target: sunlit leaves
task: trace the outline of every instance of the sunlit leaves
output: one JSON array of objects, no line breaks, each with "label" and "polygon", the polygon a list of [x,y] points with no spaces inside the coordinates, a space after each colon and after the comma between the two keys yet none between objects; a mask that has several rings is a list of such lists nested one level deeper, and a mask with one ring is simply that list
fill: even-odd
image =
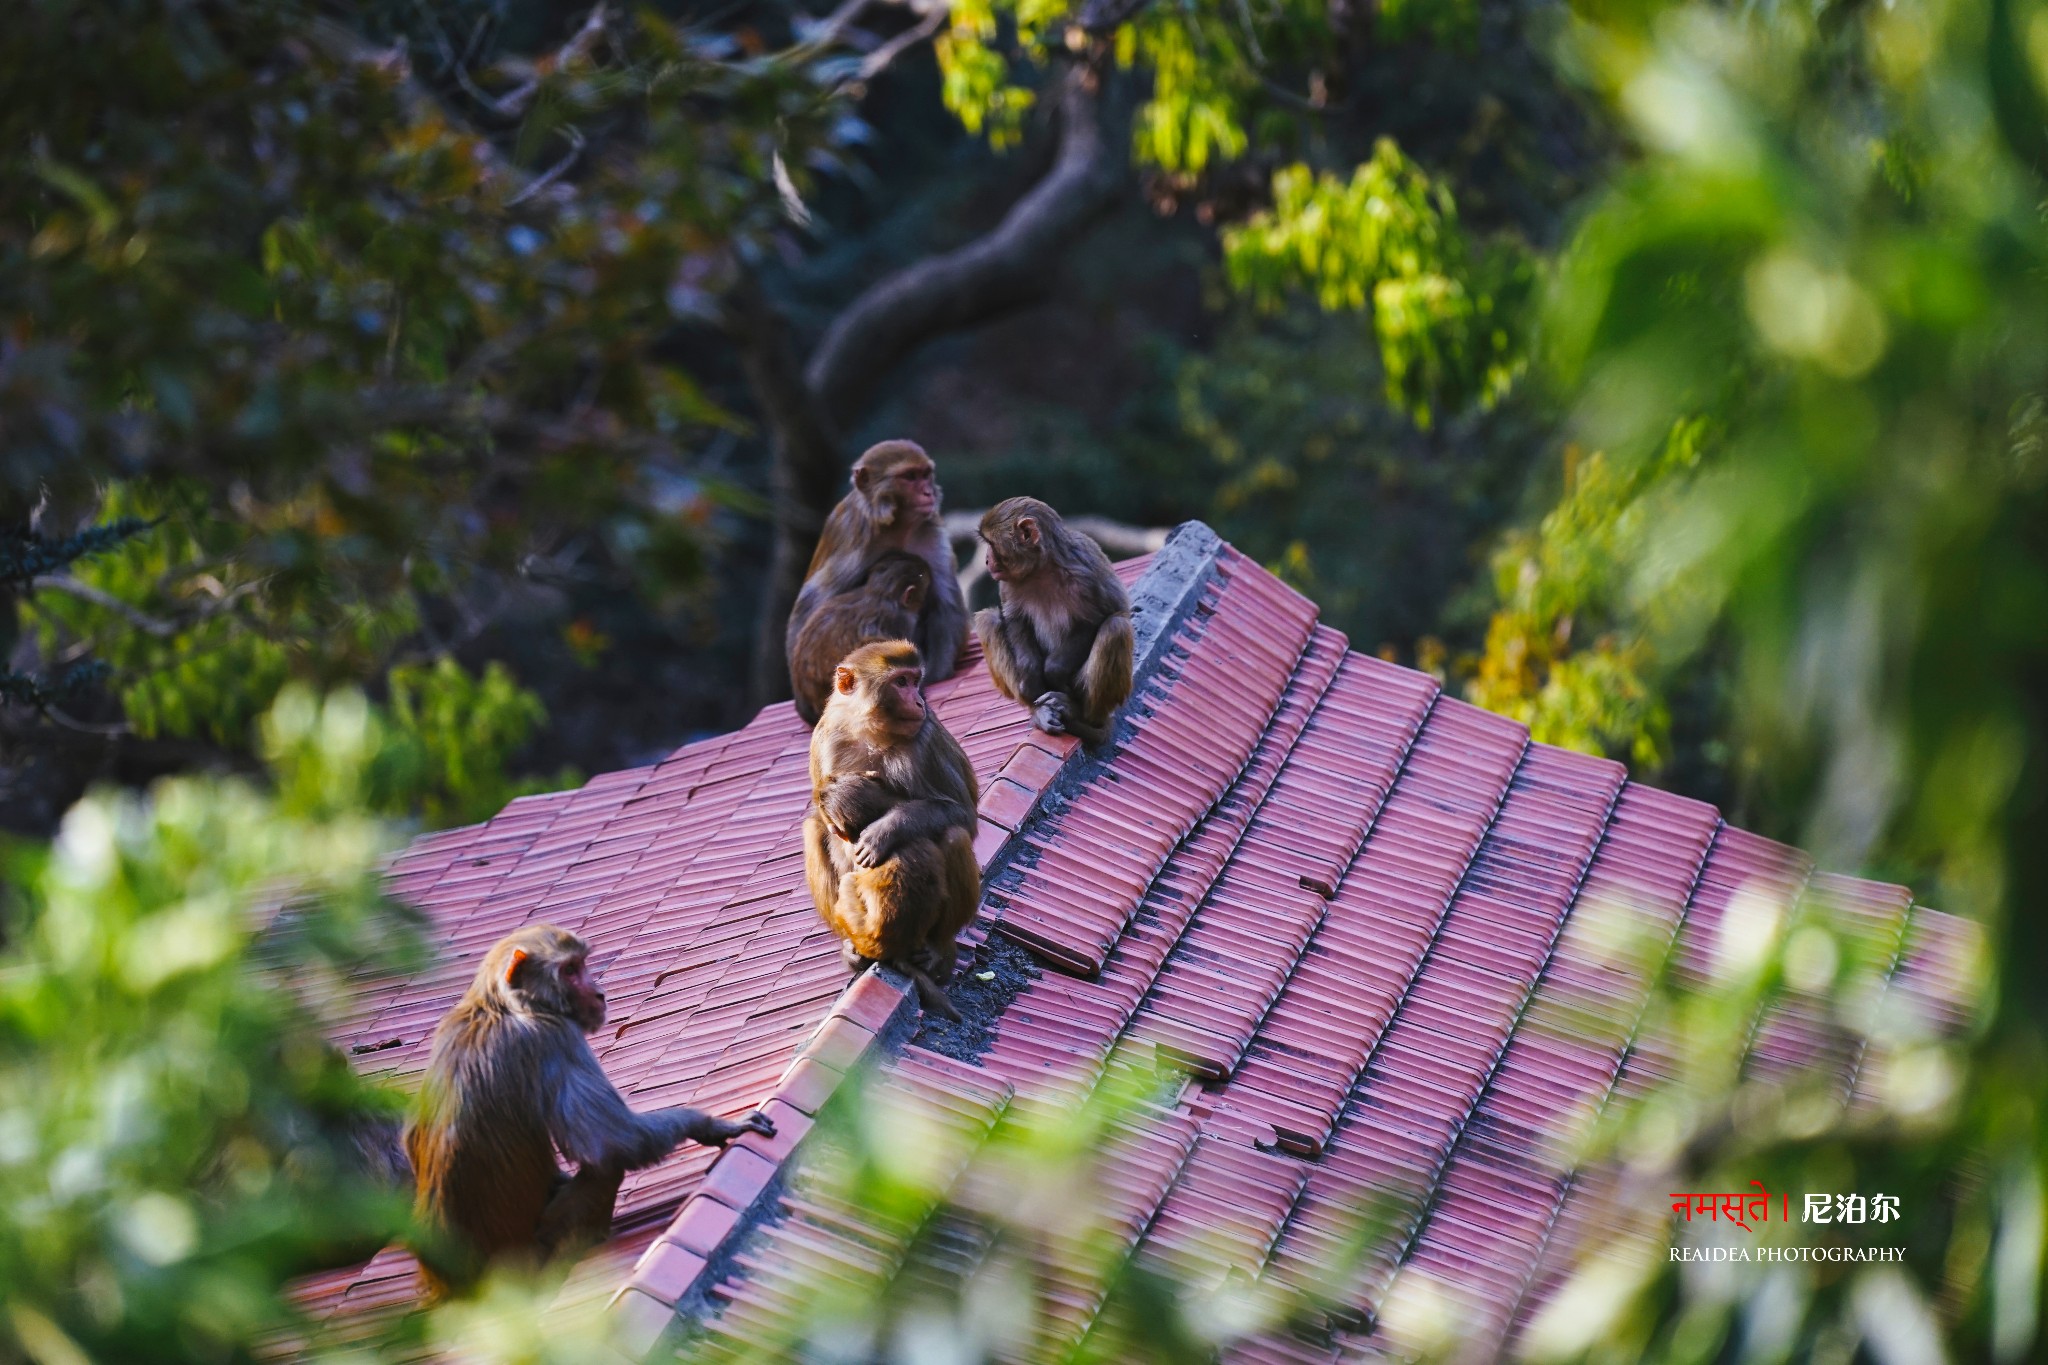
[{"label": "sunlit leaves", "polygon": [[1372,159],[1356,168],[1348,179],[1295,164],[1273,174],[1272,206],[1224,233],[1226,260],[1233,283],[1270,307],[1295,288],[1309,290],[1325,310],[1370,311],[1384,357],[1388,399],[1426,425],[1440,407],[1474,401],[1489,405],[1504,393],[1521,364],[1514,311],[1532,281],[1529,262],[1506,244],[1476,250],[1461,229],[1450,191],[1406,158],[1391,141],[1381,140]]},{"label": "sunlit leaves", "polygon": [[1664,697],[1671,641],[1662,631],[1681,610],[1677,585],[1664,586],[1656,598],[1643,597],[1636,576],[1659,512],[1684,490],[1686,476],[1699,461],[1702,424],[1692,420],[1676,427],[1661,459],[1648,467],[1619,464],[1602,453],[1568,452],[1563,495],[1534,530],[1508,534],[1494,557],[1496,608],[1467,698],[1527,723],[1535,739],[1656,767],[1668,758],[1669,711]]},{"label": "sunlit leaves", "polygon": [[[1271,205],[1222,230],[1231,283],[1268,307],[1293,290],[1306,290],[1327,310],[1368,312],[1383,355],[1388,401],[1423,427],[1467,406],[1491,407],[1508,392],[1524,368],[1523,305],[1536,280],[1532,256],[1514,240],[1470,242],[1460,227],[1449,190],[1383,139],[1370,159],[1346,175],[1302,162],[1284,163],[1271,176]],[[1330,18],[1319,6],[1218,4],[1146,6],[1105,37],[1118,70],[1139,70],[1147,86],[1131,122],[1133,158],[1175,192],[1189,191],[1251,154],[1255,132],[1270,159],[1321,141],[1302,121],[1301,111],[1321,108],[1328,68],[1343,66]],[[1047,65],[1063,8],[1052,0],[974,0],[952,8],[950,26],[937,43],[945,103],[971,132],[985,132],[998,147],[1012,142],[1030,97],[1017,72]],[[1454,46],[1471,40],[1477,12],[1462,0],[1415,0],[1382,10],[1379,21],[1391,41],[1422,37]],[[1289,99],[1285,86],[1302,80],[1316,92],[1311,100]],[[1084,50],[1091,39],[1076,27],[1067,33],[1069,44]]]},{"label": "sunlit leaves", "polygon": [[1242,62],[1226,32],[1216,25],[1200,29],[1179,11],[1168,10],[1136,26],[1136,53],[1150,68],[1153,80],[1151,95],[1137,112],[1133,132],[1135,152],[1140,160],[1172,173],[1199,174],[1215,162],[1242,156],[1247,147],[1246,112],[1239,98],[1245,79]]},{"label": "sunlit leaves", "polygon": [[935,50],[942,77],[942,96],[946,106],[970,133],[985,133],[997,148],[1014,145],[1021,136],[1021,120],[1036,99],[1031,90],[1009,83],[1009,67],[1002,56],[988,46],[982,34],[956,11],[952,30],[935,40]]},{"label": "sunlit leaves", "polygon": [[573,784],[576,774],[566,771],[552,777],[515,781],[507,776],[515,756],[547,716],[539,697],[519,685],[502,665],[493,661],[476,677],[445,655],[431,664],[401,664],[389,673],[392,719],[400,735],[416,748],[423,771],[415,787],[394,794],[403,808],[417,808],[430,826],[449,825],[488,819],[514,797]]}]

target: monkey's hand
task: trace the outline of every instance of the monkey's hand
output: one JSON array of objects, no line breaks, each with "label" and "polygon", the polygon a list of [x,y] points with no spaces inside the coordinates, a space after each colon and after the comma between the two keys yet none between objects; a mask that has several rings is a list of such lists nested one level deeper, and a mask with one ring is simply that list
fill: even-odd
[{"label": "monkey's hand", "polygon": [[853,841],[852,854],[857,865],[863,868],[875,868],[886,862],[901,841],[899,837],[901,822],[885,816],[869,825],[857,840]]},{"label": "monkey's hand", "polygon": [[1038,697],[1033,706],[1033,719],[1038,728],[1049,734],[1062,734],[1067,732],[1068,718],[1072,703],[1066,694],[1056,691],[1047,691]]},{"label": "monkey's hand", "polygon": [[713,1119],[701,1130],[698,1140],[705,1145],[723,1146],[734,1139],[747,1133],[753,1133],[772,1138],[776,1133],[775,1124],[765,1114],[758,1110],[744,1118],[737,1120]]}]

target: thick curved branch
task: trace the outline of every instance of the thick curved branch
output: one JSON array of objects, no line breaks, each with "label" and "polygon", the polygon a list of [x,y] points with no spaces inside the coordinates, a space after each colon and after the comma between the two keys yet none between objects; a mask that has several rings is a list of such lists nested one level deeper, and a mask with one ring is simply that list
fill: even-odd
[{"label": "thick curved branch", "polygon": [[[1081,514],[1061,518],[1067,527],[1094,540],[1111,556],[1126,558],[1153,552],[1163,547],[1171,533],[1169,528],[1139,526],[1092,514]],[[980,522],[988,509],[979,508],[945,512],[943,526],[949,541],[958,548],[978,540]]]},{"label": "thick curved branch", "polygon": [[[1171,533],[1167,528],[1138,526],[1091,514],[1063,517],[1067,527],[1093,539],[1113,558],[1127,558],[1153,552],[1163,547]],[[986,508],[946,512],[943,527],[958,559],[963,548],[968,551],[958,572],[963,599],[970,599],[974,586],[988,575],[983,557],[971,549],[979,537],[979,525]]]},{"label": "thick curved branch", "polygon": [[846,479],[846,466],[836,435],[806,383],[790,342],[789,328],[763,294],[751,273],[744,270],[727,297],[725,328],[736,343],[741,365],[767,428],[771,499],[775,520],[769,569],[763,583],[761,610],[751,670],[753,696],[761,703],[789,695],[783,652],[783,627],[798,593],[823,524]]},{"label": "thick curved branch", "polygon": [[1060,92],[1061,144],[1052,170],[1018,201],[995,230],[966,246],[903,269],[872,286],[835,319],[818,346],[806,370],[806,381],[833,421],[847,427],[878,381],[914,347],[941,333],[969,325],[1038,294],[1048,286],[1055,259],[1090,222],[1111,205],[1121,182],[1122,152],[1102,130],[1096,75],[1077,65],[1063,73]]}]

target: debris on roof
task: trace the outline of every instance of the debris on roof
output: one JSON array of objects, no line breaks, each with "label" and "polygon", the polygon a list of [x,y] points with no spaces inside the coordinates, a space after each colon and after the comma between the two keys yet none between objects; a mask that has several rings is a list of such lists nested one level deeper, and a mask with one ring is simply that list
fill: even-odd
[{"label": "debris on roof", "polygon": [[[684,1103],[734,1116],[766,1103],[778,1135],[682,1153],[627,1180],[612,1241],[582,1265],[567,1293],[607,1297],[631,1344],[768,1340],[804,1276],[888,1278],[905,1234],[841,1206],[805,1170],[812,1121],[854,1069],[941,1113],[965,1155],[1004,1113],[1071,1105],[1097,1087],[1115,1056],[1145,1051],[1193,1075],[1177,1098],[1104,1152],[1111,1216],[1127,1251],[1193,1279],[1309,1276],[1336,1255],[1364,1206],[1390,1220],[1373,1256],[1351,1273],[1336,1337],[1316,1344],[1276,1336],[1234,1347],[1232,1361],[1338,1360],[1361,1346],[1400,1357],[1427,1346],[1416,1301],[1455,1308],[1461,1338],[1483,1347],[1511,1341],[1556,1292],[1575,1253],[1644,1219],[1606,1169],[1575,1170],[1576,1138],[1615,1095],[1638,1093],[1669,1073],[1673,1043],[1639,1027],[1660,963],[1703,985],[1761,904],[1781,904],[1837,933],[1887,1004],[1951,1035],[1972,1022],[1975,927],[1913,904],[1906,889],[1816,873],[1802,853],[1726,826],[1712,806],[1635,785],[1618,764],[1530,742],[1523,726],[1444,696],[1432,678],[1351,652],[1310,603],[1194,522],[1154,555],[1117,566],[1134,591],[1138,684],[1112,744],[1097,754],[1032,730],[1027,710],[996,695],[974,651],[930,696],[981,778],[985,896],[954,991],[966,1020],[922,1023],[902,979],[873,970],[851,985],[802,883],[808,732],[784,703],[737,731],[571,792],[517,800],[492,822],[423,838],[392,867],[391,886],[432,918],[442,956],[416,979],[363,981],[342,1040],[363,1069],[416,1075],[431,1031],[489,945],[519,923],[547,919],[589,939],[612,998],[612,1021],[593,1045],[635,1107]],[[1748,1067],[1763,1076],[1820,1066],[1859,1105],[1884,1084],[1889,1055],[1859,1051],[1814,998],[1789,990],[1757,1022]],[[411,1262],[396,1251],[301,1287],[316,1315],[375,1315],[410,1303]],[[1077,1277],[1048,1290],[1050,1345],[1076,1343],[1092,1326],[1101,1286]]]}]

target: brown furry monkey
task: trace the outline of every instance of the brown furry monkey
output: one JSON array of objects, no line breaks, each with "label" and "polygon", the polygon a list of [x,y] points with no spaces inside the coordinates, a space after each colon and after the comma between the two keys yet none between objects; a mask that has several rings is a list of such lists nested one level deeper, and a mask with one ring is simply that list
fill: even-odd
[{"label": "brown furry monkey", "polygon": [[1054,509],[1040,500],[1017,496],[995,505],[980,521],[988,571],[998,584],[999,606],[980,611],[974,620],[995,684],[1002,693],[1031,707],[1035,723],[1050,734],[1072,733],[1092,745],[1107,737],[1114,714],[1132,691],[1134,644],[1129,595],[1098,544],[1068,528]]},{"label": "brown furry monkey", "polygon": [[797,637],[820,605],[858,582],[868,566],[882,552],[899,549],[923,558],[931,570],[932,582],[915,630],[909,635],[924,656],[927,680],[935,683],[953,675],[968,632],[968,611],[959,587],[956,562],[942,523],[940,490],[931,458],[914,441],[892,440],[870,447],[853,466],[850,489],[829,515],[788,622],[785,651],[793,656]]},{"label": "brown furry monkey", "polygon": [[806,723],[815,726],[831,693],[837,664],[862,643],[910,637],[928,595],[933,576],[922,557],[894,550],[875,559],[859,583],[821,603],[790,641],[788,661],[796,709]]},{"label": "brown furry monkey", "polygon": [[842,938],[842,956],[851,971],[881,960],[906,971],[917,984],[925,1009],[955,1019],[961,1017],[941,989],[957,963],[956,935],[973,917],[980,898],[979,868],[972,846],[977,824],[978,785],[965,752],[925,704],[921,659],[909,640],[867,644],[848,655],[834,671],[831,695],[810,743],[813,802],[804,829],[806,875],[819,914]]},{"label": "brown furry monkey", "polygon": [[[438,1241],[422,1250],[421,1283],[431,1298],[472,1282],[490,1262],[533,1264],[601,1241],[609,1230],[614,1200],[626,1171],[657,1163],[685,1139],[719,1146],[748,1131],[773,1136],[774,1124],[760,1112],[733,1122],[684,1106],[640,1114],[630,1109],[603,1072],[585,1037],[605,1021],[605,996],[588,974],[586,944],[576,936],[549,924],[517,929],[488,951],[470,987],[436,1029],[423,1085],[403,1135],[416,1180],[416,1214]],[[571,1177],[556,1162],[556,1151],[579,1168]]]}]

